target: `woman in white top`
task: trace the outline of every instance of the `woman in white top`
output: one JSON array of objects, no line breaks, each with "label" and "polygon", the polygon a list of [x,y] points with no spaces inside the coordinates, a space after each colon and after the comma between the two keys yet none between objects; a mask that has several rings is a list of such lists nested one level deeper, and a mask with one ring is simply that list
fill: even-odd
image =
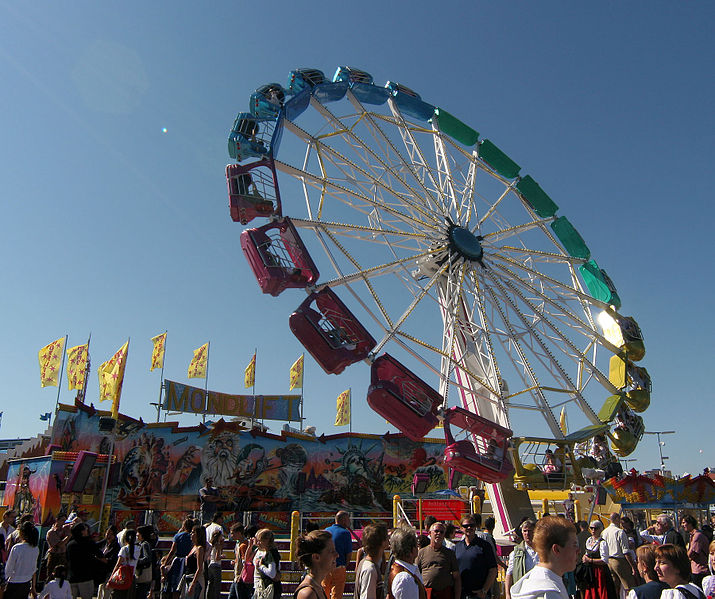
[{"label": "woman in white top", "polygon": [[219,599],[220,593],[224,538],[222,528],[218,527],[213,532],[210,539],[208,561],[206,599]]},{"label": "woman in white top", "polygon": [[661,592],[661,599],[704,599],[705,595],[697,585],[690,583],[691,569],[690,561],[685,548],[671,544],[665,544],[655,548],[656,565],[655,570],[660,581],[665,583],[671,588],[665,589]]},{"label": "woman in white top", "polygon": [[11,549],[5,567],[5,573],[7,585],[4,595],[5,599],[27,599],[29,593],[34,597],[38,596],[35,589],[37,564],[39,553],[38,545],[39,533],[32,522],[23,522],[19,529],[19,535],[21,542],[14,544]]},{"label": "woman in white top", "polygon": [[376,599],[384,597],[384,584],[383,567],[384,551],[389,545],[387,530],[383,524],[370,524],[363,527],[362,538],[364,557],[357,563],[355,575],[355,595],[361,599]]},{"label": "woman in white top", "polygon": [[254,596],[258,599],[279,599],[281,594],[280,574],[279,570],[280,556],[274,545],[274,535],[270,529],[261,529],[256,533],[257,549],[253,558],[253,562],[255,567],[254,574]]},{"label": "woman in white top", "polygon": [[64,565],[57,565],[53,570],[53,580],[47,583],[40,594],[39,599],[72,599],[71,584],[66,580],[67,570]]},{"label": "woman in white top", "polygon": [[599,599],[606,597],[613,599],[617,597],[614,582],[608,564],[609,555],[607,542],[603,539],[601,535],[604,529],[603,523],[599,520],[594,520],[590,523],[589,528],[591,535],[586,541],[585,547],[586,551],[582,559],[582,563],[589,564],[593,569],[593,578],[594,584],[589,588],[583,591],[583,599]]},{"label": "woman in white top", "polygon": [[575,569],[579,555],[579,546],[574,525],[570,522],[558,517],[548,516],[541,519],[536,525],[534,533],[534,544],[540,561],[534,568],[513,585],[510,592],[512,599],[570,599],[562,579],[563,575]]},{"label": "woman in white top", "polygon": [[[114,569],[116,572],[122,566],[128,565],[135,569],[141,553],[140,545],[137,543],[136,530],[131,529],[127,529],[123,537],[123,545],[120,549],[118,556],[117,562]],[[129,599],[134,596],[134,590],[135,584],[133,574],[132,577],[132,584],[130,588],[126,590],[113,589],[112,593],[112,599]]]}]

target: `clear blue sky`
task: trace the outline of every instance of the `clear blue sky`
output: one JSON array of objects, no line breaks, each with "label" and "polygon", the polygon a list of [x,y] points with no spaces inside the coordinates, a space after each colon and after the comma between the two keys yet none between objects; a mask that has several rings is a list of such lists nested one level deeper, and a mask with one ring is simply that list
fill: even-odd
[{"label": "clear blue sky", "polygon": [[[258,393],[287,393],[288,367],[303,349],[287,328],[287,318],[301,296],[287,293],[275,300],[261,295],[238,246],[241,226],[229,219],[224,175],[227,131],[255,87],[271,81],[284,82],[290,69],[310,65],[331,74],[342,63],[372,72],[378,84],[388,79],[402,81],[495,141],[541,183],[583,235],[601,266],[609,271],[623,300],[622,313],[636,316],[646,338],[646,365],[653,379],[653,403],[645,415],[647,430],[676,430],[664,448],[674,472],[696,472],[715,463],[712,435],[713,270],[709,247],[714,217],[710,179],[713,156],[713,3],[440,2],[239,2],[76,3],[0,3],[0,74],[2,78],[0,177],[3,198],[0,375],[3,381],[1,437],[29,436],[41,430],[40,414],[54,408],[56,388],[39,388],[38,348],[67,333],[70,346],[83,343],[91,331],[93,369],[87,401],[97,401],[96,367],[131,336],[121,411],[151,420],[159,391],[159,373],[149,373],[150,337],[168,329],[166,377],[184,382],[192,350],[211,340],[210,389],[241,393],[244,367],[258,346]],[[334,432],[334,396],[351,386],[354,394],[354,431],[384,432],[387,426],[364,402],[370,369],[358,364],[339,377],[327,375],[306,359],[306,417],[324,433]],[[634,454],[637,468],[657,467],[657,444],[646,436]],[[61,402],[73,397],[63,388]]]}]

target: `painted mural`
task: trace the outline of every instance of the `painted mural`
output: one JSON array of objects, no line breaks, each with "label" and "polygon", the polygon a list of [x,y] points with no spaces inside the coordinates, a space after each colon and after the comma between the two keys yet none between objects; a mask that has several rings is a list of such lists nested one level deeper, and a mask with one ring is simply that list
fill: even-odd
[{"label": "painted mural", "polygon": [[[374,435],[344,434],[317,437],[284,432],[279,435],[244,429],[236,423],[222,420],[193,427],[179,427],[173,423],[148,424],[121,415],[115,433],[114,454],[122,464],[118,484],[113,490],[113,506],[117,511],[153,509],[172,513],[198,509],[198,490],[209,475],[220,490],[222,501],[221,509],[228,512],[256,511],[277,513],[290,511],[317,512],[345,509],[362,512],[391,511],[393,494],[411,498],[410,485],[415,471],[429,473],[430,482],[427,496],[448,487],[442,460],[444,441],[427,439],[417,443],[399,434]],[[61,406],[54,426],[52,442],[65,451],[87,450],[102,453],[110,452],[111,437],[99,431],[99,418],[108,414],[80,404],[76,406]],[[476,484],[474,478],[464,476],[455,484],[466,485]]]}]

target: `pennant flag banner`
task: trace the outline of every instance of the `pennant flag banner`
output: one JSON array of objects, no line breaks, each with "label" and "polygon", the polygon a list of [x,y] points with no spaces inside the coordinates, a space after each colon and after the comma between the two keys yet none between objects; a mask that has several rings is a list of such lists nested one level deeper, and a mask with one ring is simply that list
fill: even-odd
[{"label": "pennant flag banner", "polygon": [[256,357],[255,352],[252,358],[245,370],[245,374],[244,379],[245,388],[252,388],[255,384],[255,379]]},{"label": "pennant flag banner", "polygon": [[100,391],[99,401],[112,400],[112,417],[117,418],[118,414],[119,404],[128,351],[129,340],[108,360],[99,367],[98,372]]},{"label": "pennant flag banner", "polygon": [[88,358],[88,344],[77,346],[67,349],[67,368],[68,390],[82,390],[84,387]]},{"label": "pennant flag banner", "polygon": [[168,411],[177,412],[188,412],[198,414],[210,414],[270,420],[293,421],[300,421],[300,395],[232,395],[203,389],[168,380],[165,380],[165,393],[162,408]]},{"label": "pennant flag banner", "polygon": [[64,337],[49,344],[41,349],[38,354],[41,378],[41,387],[54,386],[58,386],[58,379],[60,372],[62,355],[64,347]]},{"label": "pennant flag banner", "polygon": [[304,361],[304,357],[302,354],[295,363],[291,366],[289,376],[290,383],[289,390],[292,390],[296,388],[303,388],[303,377]]},{"label": "pennant flag banner", "polygon": [[153,346],[150,371],[152,371],[156,368],[163,368],[164,364],[164,359],[165,343],[167,334],[166,332],[152,338]]},{"label": "pennant flag banner", "polygon": [[49,421],[51,417],[51,413],[45,413],[41,415],[40,416],[40,420],[43,421]]},{"label": "pennant flag banner", "polygon": [[188,368],[188,378],[205,378],[207,369],[208,351],[209,344],[206,343],[194,351],[194,355]]},{"label": "pennant flag banner", "polygon": [[335,422],[335,426],[342,426],[350,424],[351,413],[350,402],[350,390],[346,390],[337,397],[337,408]]}]

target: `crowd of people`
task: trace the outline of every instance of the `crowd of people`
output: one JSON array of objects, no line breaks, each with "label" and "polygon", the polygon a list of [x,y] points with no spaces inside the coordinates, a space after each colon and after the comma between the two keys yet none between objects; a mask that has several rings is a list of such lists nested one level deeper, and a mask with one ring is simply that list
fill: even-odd
[{"label": "crowd of people", "polygon": [[[305,571],[293,599],[344,599],[348,569],[355,563],[355,599],[594,599],[715,599],[715,545],[709,525],[700,526],[693,516],[684,516],[680,522],[684,537],[675,527],[672,519],[665,513],[639,532],[631,520],[613,512],[606,527],[601,520],[574,523],[562,516],[545,516],[537,521],[525,518],[514,531],[516,543],[506,559],[500,556],[493,536],[494,519],[473,514],[462,517],[458,526],[427,516],[423,535],[404,522],[390,532],[383,524],[366,524],[359,537],[350,529],[350,513],[339,510],[332,525],[321,531],[311,522],[297,540],[296,560]],[[4,514],[0,528],[0,579],[5,599],[94,599],[219,599],[226,540],[234,544],[233,574],[228,599],[280,599],[283,592],[279,555],[272,530],[233,524],[227,532],[221,512],[213,512],[208,522],[186,518],[167,552],[159,551],[157,529],[128,520],[121,531],[110,525],[101,541],[92,539],[89,526],[76,514],[59,518],[46,534],[46,553],[40,557],[39,534],[30,515],[19,519],[11,509]],[[353,559],[353,539],[359,539],[360,546]],[[504,572],[503,583],[497,581],[499,568]]]}]

